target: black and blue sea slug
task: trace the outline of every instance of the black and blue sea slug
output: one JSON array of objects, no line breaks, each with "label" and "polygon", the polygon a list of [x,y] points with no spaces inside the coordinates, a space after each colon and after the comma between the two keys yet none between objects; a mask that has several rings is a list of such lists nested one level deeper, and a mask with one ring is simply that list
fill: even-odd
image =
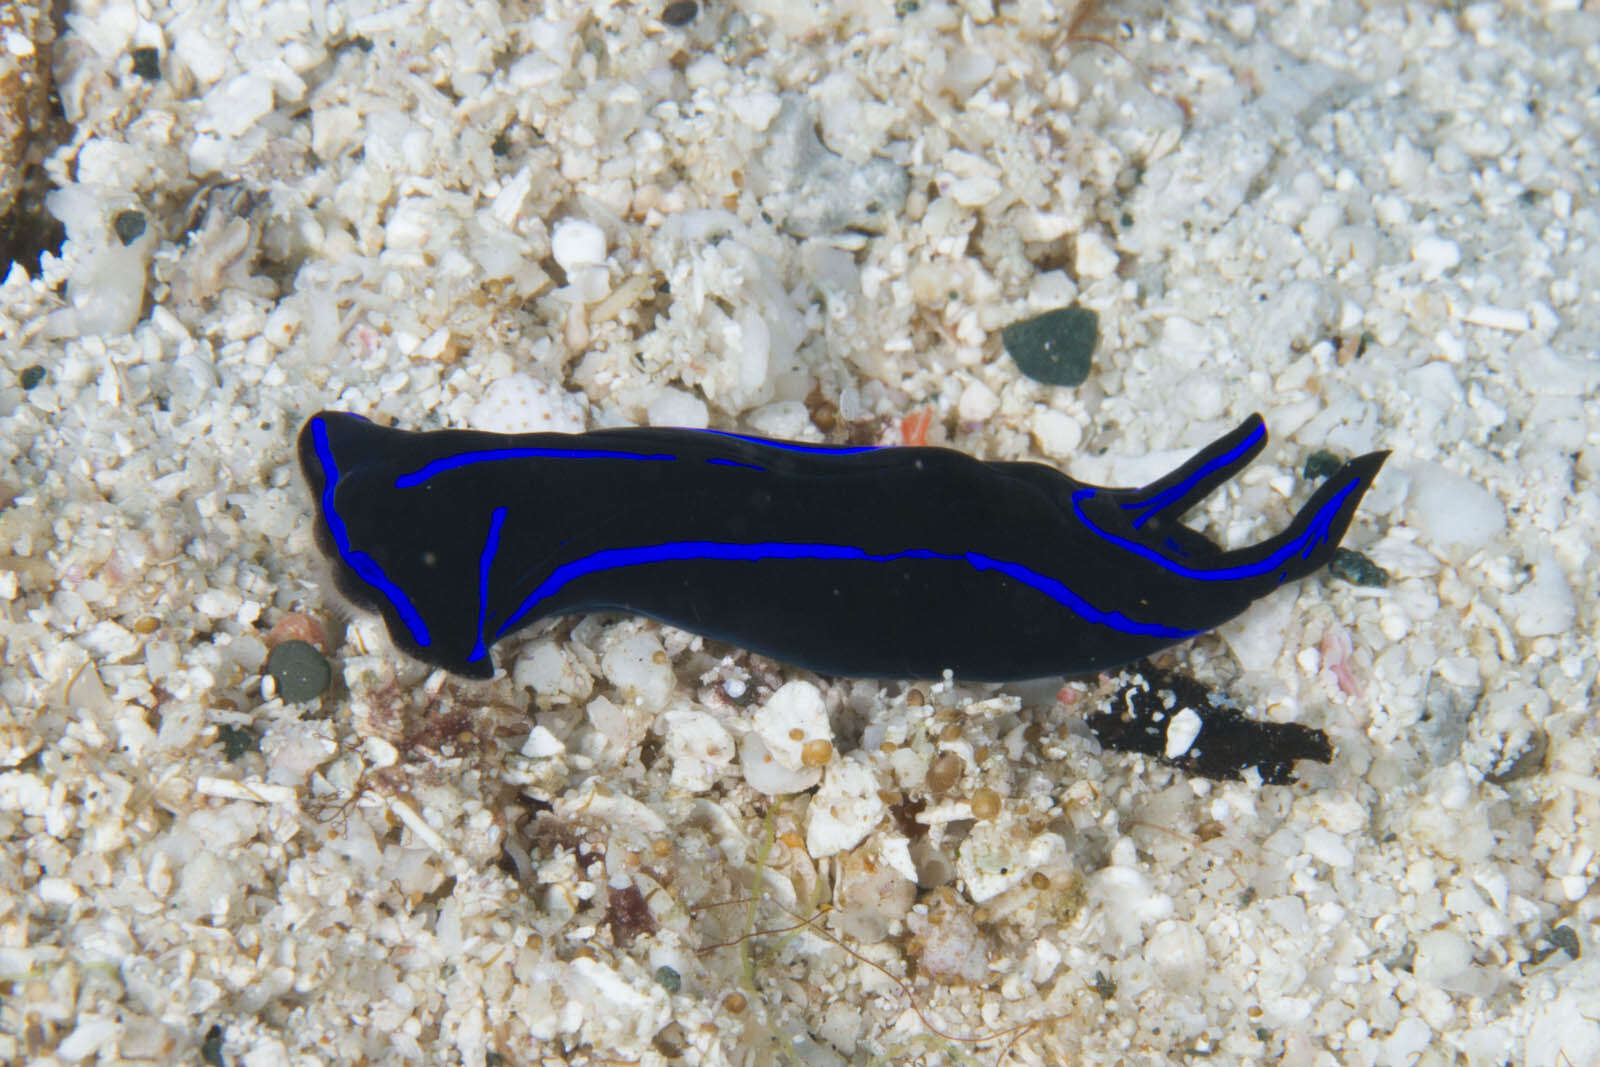
[{"label": "black and blue sea slug", "polygon": [[412,432],[383,427],[348,413],[323,412],[309,419],[300,435],[298,456],[317,503],[316,540],[334,564],[338,588],[354,602],[381,613],[396,644],[413,656],[464,676],[488,678],[493,643],[546,617],[593,610],[636,613],[822,673],[867,677],[1009,680],[1096,671],[1127,663],[1215,628],[1284,583],[1308,576],[1330,560],[1387,453],[1372,453],[1347,462],[1320,485],[1284,532],[1256,545],[1226,551],[1179,522],[1186,511],[1245,466],[1267,440],[1257,414],[1168,475],[1139,489],[1083,485],[1046,464],[983,461],[949,449],[929,447],[829,447],[706,430],[623,428],[576,434],[503,435],[459,430]]}]

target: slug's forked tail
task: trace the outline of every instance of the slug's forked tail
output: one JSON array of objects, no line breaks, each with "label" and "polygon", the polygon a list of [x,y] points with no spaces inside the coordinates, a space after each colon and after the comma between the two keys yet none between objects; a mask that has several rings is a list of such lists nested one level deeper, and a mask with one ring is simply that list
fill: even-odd
[{"label": "slug's forked tail", "polygon": [[1284,583],[1311,574],[1331,560],[1362,499],[1389,453],[1376,451],[1347,462],[1320,486],[1283,533],[1255,545],[1225,552],[1203,535],[1180,524],[1181,516],[1244,467],[1264,448],[1267,436],[1262,416],[1254,414],[1225,436],[1210,444],[1174,471],[1139,489],[1104,490],[1086,486],[1072,497],[1079,520],[1101,537],[1151,561],[1170,575],[1216,589],[1217,609],[1229,617],[1240,609],[1232,603],[1241,597],[1254,600]]},{"label": "slug's forked tail", "polygon": [[1195,562],[1218,556],[1222,551],[1212,540],[1180,523],[1183,515],[1241,470],[1266,446],[1267,434],[1261,414],[1252,414],[1234,430],[1207,446],[1175,470],[1140,488],[1096,489],[1108,507],[1100,515],[1101,520],[1125,536],[1173,558]]},{"label": "slug's forked tail", "polygon": [[1245,467],[1266,446],[1267,434],[1262,416],[1255,412],[1237,428],[1197,453],[1177,469],[1142,488],[1117,492],[1118,504],[1134,530],[1177,522],[1181,516]]},{"label": "slug's forked tail", "polygon": [[1213,577],[1223,580],[1242,580],[1259,588],[1251,595],[1259,596],[1284,583],[1302,578],[1318,570],[1331,560],[1351,523],[1358,506],[1390,453],[1380,450],[1346,462],[1318,488],[1285,531],[1260,544],[1222,554],[1213,561]]}]

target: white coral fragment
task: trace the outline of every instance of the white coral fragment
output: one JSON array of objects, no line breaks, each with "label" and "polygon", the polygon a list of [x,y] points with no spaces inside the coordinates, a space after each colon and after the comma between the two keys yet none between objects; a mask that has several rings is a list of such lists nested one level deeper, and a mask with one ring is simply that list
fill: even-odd
[{"label": "white coral fragment", "polygon": [[554,805],[556,815],[566,820],[605,827],[615,841],[628,845],[640,844],[668,832],[665,821],[649,806],[630,797],[605,790],[596,779],[590,779],[580,788],[559,798]]},{"label": "white coral fragment", "polygon": [[710,715],[698,711],[676,710],[665,715],[665,752],[673,760],[670,780],[673,788],[690,793],[701,793],[709,790],[723,767],[731,763],[735,750],[734,742],[725,729]]},{"label": "white coral fragment", "polygon": [[1066,841],[1057,833],[1045,833],[1027,838],[1023,823],[1010,816],[979,823],[961,846],[957,861],[957,870],[974,902],[986,901],[1018,885],[1033,872],[1045,867],[1065,862],[1067,855]]},{"label": "white coral fragment", "polygon": [[618,688],[626,699],[648,710],[659,711],[665,708],[676,684],[670,661],[655,633],[637,631],[616,636],[618,630],[610,632],[601,660],[601,668],[607,679]]},{"label": "white coral fragment", "polygon": [[791,772],[805,769],[804,751],[808,742],[819,741],[832,742],[832,728],[821,692],[814,684],[806,681],[792,681],[782,686],[754,715],[751,725],[774,761]]},{"label": "white coral fragment", "polygon": [[769,796],[778,796],[802,792],[816,786],[821,779],[823,772],[821,767],[790,768],[776,758],[757,732],[750,732],[742,738],[739,749],[741,766],[746,783],[756,791]]},{"label": "white coral fragment", "polygon": [[878,794],[876,778],[866,764],[854,759],[843,759],[830,765],[824,783],[809,806],[806,839],[807,851],[816,859],[852,849],[863,840],[883,816],[886,806]]}]

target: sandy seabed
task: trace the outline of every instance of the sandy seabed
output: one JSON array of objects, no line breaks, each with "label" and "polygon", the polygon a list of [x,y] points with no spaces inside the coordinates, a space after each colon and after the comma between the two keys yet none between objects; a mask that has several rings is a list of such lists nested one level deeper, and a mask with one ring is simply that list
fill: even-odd
[{"label": "sandy seabed", "polygon": [[[1576,3],[1131,3],[1084,13],[1055,2],[107,2],[71,4],[52,64],[70,139],[46,161],[66,244],[0,284],[0,1062],[858,1064],[1584,1064],[1600,1062],[1595,606],[1600,357],[1600,17]],[[329,407],[413,428],[578,429],[633,424],[706,426],[813,440],[943,444],[991,459],[1043,459],[1090,483],[1141,484],[1258,410],[1274,434],[1266,454],[1189,521],[1230,545],[1279,529],[1305,494],[1311,453],[1394,452],[1346,540],[1390,576],[1381,589],[1316,576],[1163,658],[1266,718],[1326,730],[1336,755],[1289,787],[1205,780],[1099,747],[1081,723],[1096,686],[865,682],[819,677],[632,617],[590,617],[508,638],[491,683],[437,675],[393,650],[379,622],[339,607],[316,548],[292,442],[305,416]],[[1075,389],[1028,381],[1000,344],[1005,324],[1076,302],[1100,315],[1092,375]],[[334,683],[319,699],[287,705],[264,670],[270,648],[292,633],[324,644]]]}]

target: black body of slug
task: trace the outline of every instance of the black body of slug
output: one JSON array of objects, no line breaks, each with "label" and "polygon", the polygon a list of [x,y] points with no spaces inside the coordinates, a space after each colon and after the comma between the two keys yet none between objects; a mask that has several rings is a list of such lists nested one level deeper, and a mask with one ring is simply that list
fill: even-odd
[{"label": "black body of slug", "polygon": [[397,645],[424,661],[472,678],[492,675],[488,647],[507,634],[549,616],[600,609],[637,613],[819,672],[845,676],[927,678],[949,669],[960,679],[1000,681],[1085,672],[1125,664],[1224,623],[1280,584],[1314,572],[1330,559],[1387,453],[1373,453],[1348,462],[1319,487],[1286,531],[1260,544],[1225,552],[1178,519],[1259,452],[1267,435],[1258,414],[1165,477],[1140,489],[1108,489],[1080,484],[1047,465],[985,461],[942,448],[831,448],[713,431],[631,428],[577,434],[502,435],[468,431],[409,432],[381,427],[352,414],[324,412],[310,418],[298,438],[300,462],[317,501],[316,540],[335,565],[338,587],[356,603],[381,612]]}]

